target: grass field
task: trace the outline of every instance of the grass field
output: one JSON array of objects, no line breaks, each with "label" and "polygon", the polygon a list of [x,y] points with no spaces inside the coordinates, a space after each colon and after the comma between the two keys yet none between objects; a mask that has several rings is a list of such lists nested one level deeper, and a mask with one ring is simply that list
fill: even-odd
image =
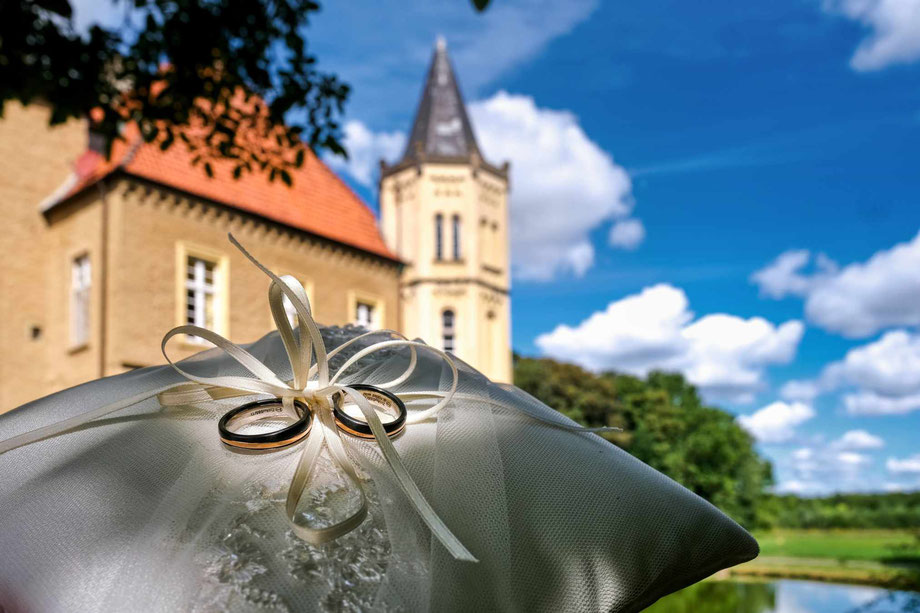
[{"label": "grass field", "polygon": [[732,569],[731,574],[744,576],[793,578],[877,585],[894,588],[920,590],[920,537],[905,531],[859,530],[779,530],[755,535],[761,547],[761,555],[753,561]]},{"label": "grass field", "polygon": [[755,535],[761,547],[761,556],[769,557],[829,558],[843,560],[864,560],[914,563],[920,565],[920,545],[914,535],[900,531],[849,530],[831,531],[796,531],[786,530]]}]

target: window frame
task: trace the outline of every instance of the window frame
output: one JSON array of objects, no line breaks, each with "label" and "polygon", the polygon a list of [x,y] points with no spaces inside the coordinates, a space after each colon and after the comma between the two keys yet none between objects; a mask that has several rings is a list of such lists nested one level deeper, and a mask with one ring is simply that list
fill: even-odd
[{"label": "window frame", "polygon": [[[230,333],[229,316],[229,271],[230,263],[229,258],[224,252],[211,248],[181,241],[176,243],[176,325],[188,325],[187,300],[188,285],[187,272],[189,257],[214,263],[214,270],[212,274],[214,324],[211,330],[228,338]],[[183,335],[182,342],[189,347],[200,348],[204,341],[191,335]]]},{"label": "window frame", "polygon": [[[186,324],[211,329],[216,323],[216,307],[219,299],[216,278],[218,271],[219,263],[212,260],[191,255],[186,256],[186,277],[185,281],[186,299]],[[208,297],[211,297],[211,315],[215,318],[215,322],[208,323]],[[210,267],[210,282],[207,276]],[[191,314],[192,320],[188,320]]]},{"label": "window frame", "polygon": [[367,329],[372,330],[379,330],[385,328],[386,318],[385,302],[380,296],[362,291],[354,290],[348,291],[348,301],[347,322],[353,325],[358,325],[356,316],[359,303],[363,303],[372,307],[372,325]]},{"label": "window frame", "polygon": [[[92,322],[92,260],[89,251],[82,251],[75,254],[70,258],[69,319],[69,340],[71,349],[76,349],[88,346],[91,338]],[[85,262],[85,266],[81,265],[80,262]],[[78,287],[78,276],[80,285]]]}]

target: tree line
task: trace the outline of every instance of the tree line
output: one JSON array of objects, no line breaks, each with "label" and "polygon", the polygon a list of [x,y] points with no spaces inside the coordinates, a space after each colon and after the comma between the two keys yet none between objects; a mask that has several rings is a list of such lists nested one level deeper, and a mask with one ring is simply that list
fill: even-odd
[{"label": "tree line", "polygon": [[644,379],[614,372],[592,373],[575,365],[515,355],[514,380],[516,385],[585,427],[614,426],[622,428],[622,432],[603,433],[605,438],[717,506],[748,529],[789,528],[920,528],[920,492],[899,494],[843,494],[821,498],[806,498],[769,493],[774,482],[771,463],[758,454],[752,436],[740,427],[731,413],[704,403],[695,387],[676,373],[651,372]]},{"label": "tree line", "polygon": [[764,502],[762,513],[765,523],[790,528],[815,529],[842,529],[853,528],[876,529],[920,529],[920,492],[878,494],[839,494],[818,498],[804,498],[792,495],[770,496]]}]

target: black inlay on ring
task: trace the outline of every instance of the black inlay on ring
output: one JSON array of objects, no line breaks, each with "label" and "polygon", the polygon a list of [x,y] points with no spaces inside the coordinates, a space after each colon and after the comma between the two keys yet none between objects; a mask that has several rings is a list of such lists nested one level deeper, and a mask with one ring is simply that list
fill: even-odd
[{"label": "black inlay on ring", "polygon": [[[351,384],[346,386],[359,392],[366,391],[381,395],[392,401],[399,413],[394,420],[382,424],[388,436],[396,435],[404,426],[407,416],[407,409],[403,401],[390,391],[369,384]],[[353,431],[353,433],[366,438],[373,438],[373,434],[368,423],[362,420],[356,419],[348,415],[340,408],[345,399],[345,395],[343,391],[333,404],[333,408],[335,419],[348,430]]]},{"label": "black inlay on ring", "polygon": [[295,400],[294,405],[301,413],[300,418],[289,426],[273,432],[253,434],[242,434],[231,431],[226,427],[230,420],[244,412],[256,412],[260,407],[272,405],[281,406],[281,399],[267,399],[252,402],[233,409],[224,414],[219,421],[218,426],[220,437],[230,444],[234,442],[249,444],[261,444],[282,443],[296,438],[311,426],[313,417],[312,412],[307,405],[300,401]]}]

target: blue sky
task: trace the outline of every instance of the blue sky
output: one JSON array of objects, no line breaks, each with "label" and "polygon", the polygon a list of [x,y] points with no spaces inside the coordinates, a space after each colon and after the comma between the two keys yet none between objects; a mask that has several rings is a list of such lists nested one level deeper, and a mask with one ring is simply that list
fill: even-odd
[{"label": "blue sky", "polygon": [[355,88],[346,114],[350,163],[331,163],[373,205],[377,159],[398,156],[413,114],[437,34],[445,36],[486,157],[512,162],[513,344],[517,351],[641,374],[654,366],[682,371],[714,403],[736,413],[775,464],[779,490],[815,494],[838,490],[920,489],[920,74],[920,0],[779,0],[770,3],[706,2],[493,1],[494,6],[479,16],[465,0],[327,3],[309,27],[311,50]]},{"label": "blue sky", "polygon": [[[337,71],[356,88],[347,112],[353,161],[339,170],[372,203],[376,158],[396,156],[409,126],[436,35],[444,34],[487,157],[512,160],[512,222],[526,237],[514,243],[513,342],[516,351],[641,373],[657,365],[682,371],[699,384],[706,398],[738,414],[774,463],[781,491],[920,489],[920,242],[914,240],[920,229],[920,5],[917,1],[736,3],[624,2],[497,2],[483,17],[463,3],[330,3],[313,22],[312,44],[324,66]],[[533,228],[527,219],[567,220],[581,218],[555,235]],[[759,285],[751,277],[791,249],[787,267],[774,266]],[[552,185],[544,177],[547,169],[561,170]],[[853,303],[851,316],[834,301]],[[624,224],[617,240],[610,234],[617,223]]]}]

